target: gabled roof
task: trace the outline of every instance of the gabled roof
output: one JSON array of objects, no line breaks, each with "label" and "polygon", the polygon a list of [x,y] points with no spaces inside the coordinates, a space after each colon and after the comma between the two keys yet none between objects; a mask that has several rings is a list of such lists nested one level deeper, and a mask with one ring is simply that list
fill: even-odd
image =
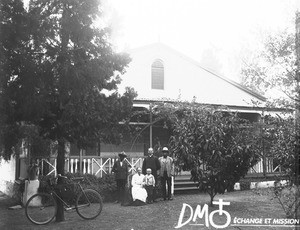
[{"label": "gabled roof", "polygon": [[204,67],[198,62],[189,57],[170,47],[160,42],[156,43],[154,43],[140,47],[133,49],[129,50],[129,53],[134,52],[145,49],[146,48],[156,47],[160,47],[166,49],[170,52],[180,57],[186,61],[207,72],[212,75],[228,83],[254,97],[262,101],[266,101],[266,97],[263,96],[238,83],[237,82],[214,72]]}]

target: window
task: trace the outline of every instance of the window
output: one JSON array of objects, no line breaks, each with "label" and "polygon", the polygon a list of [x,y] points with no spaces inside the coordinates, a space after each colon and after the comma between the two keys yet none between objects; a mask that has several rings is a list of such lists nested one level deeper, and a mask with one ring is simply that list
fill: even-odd
[{"label": "window", "polygon": [[164,89],[164,69],[163,62],[160,60],[155,60],[152,65],[151,68],[151,83],[152,89]]}]

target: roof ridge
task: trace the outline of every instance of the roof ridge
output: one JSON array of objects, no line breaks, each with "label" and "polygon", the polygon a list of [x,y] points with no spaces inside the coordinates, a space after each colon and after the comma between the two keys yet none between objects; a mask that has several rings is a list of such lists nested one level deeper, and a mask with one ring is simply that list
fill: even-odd
[{"label": "roof ridge", "polygon": [[151,46],[158,45],[162,46],[168,49],[172,52],[176,53],[180,56],[185,59],[189,62],[193,64],[207,72],[219,78],[224,81],[225,81],[234,86],[251,95],[263,101],[265,101],[268,99],[267,98],[260,94],[255,92],[254,91],[239,83],[229,78],[216,73],[209,69],[204,67],[197,61],[178,51],[173,48],[172,48],[164,43],[160,42],[157,42],[139,47],[133,49],[129,49],[132,51],[140,49]]}]

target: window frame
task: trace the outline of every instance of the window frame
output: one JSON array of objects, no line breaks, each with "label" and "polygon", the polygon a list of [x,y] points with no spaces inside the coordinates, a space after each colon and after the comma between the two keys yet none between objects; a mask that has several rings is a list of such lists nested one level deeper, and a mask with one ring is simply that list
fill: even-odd
[{"label": "window frame", "polygon": [[165,86],[165,81],[164,77],[165,75],[165,71],[164,62],[160,59],[156,59],[152,62],[151,67],[151,89],[160,90],[164,90]]}]

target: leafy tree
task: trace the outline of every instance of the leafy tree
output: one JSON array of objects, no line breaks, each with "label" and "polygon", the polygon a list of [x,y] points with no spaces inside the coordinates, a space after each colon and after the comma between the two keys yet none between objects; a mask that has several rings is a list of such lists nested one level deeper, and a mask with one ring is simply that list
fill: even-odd
[{"label": "leafy tree", "polygon": [[287,30],[273,35],[269,35],[263,42],[263,48],[257,52],[247,61],[245,61],[241,71],[242,77],[241,82],[249,88],[269,98],[270,104],[271,106],[293,107],[293,101],[296,97],[298,90],[296,86],[296,68],[295,64],[296,60],[295,47],[295,35]]},{"label": "leafy tree", "polygon": [[[299,77],[297,73],[296,47],[296,38],[294,33],[287,30],[276,34],[268,36],[263,45],[263,49],[255,54],[251,62],[245,64],[242,70],[242,83],[253,90],[255,90],[269,97],[266,107],[273,107],[287,109],[290,114],[290,109],[299,111],[299,91]],[[295,147],[299,139],[299,117],[294,120],[283,115],[284,118],[274,117],[272,118],[268,117],[264,126],[265,131],[263,139],[268,139],[266,142],[270,143],[270,148],[265,151],[272,157],[280,163],[285,172],[289,171],[290,176],[295,175],[295,168],[300,167],[295,164],[295,159],[299,158],[299,151]],[[286,168],[289,164],[290,168]]]},{"label": "leafy tree", "polygon": [[259,157],[257,143],[254,137],[255,133],[250,124],[244,120],[238,118],[237,114],[233,114],[224,110],[224,108],[214,108],[198,105],[194,103],[182,103],[174,105],[168,105],[158,106],[157,110],[161,117],[167,118],[173,132],[170,142],[170,146],[175,156],[177,168],[185,170],[191,170],[192,180],[199,182],[199,188],[207,192],[211,198],[211,205],[215,195],[218,193],[223,194],[226,189],[231,189],[235,183],[245,176],[250,168],[256,164]]},{"label": "leafy tree", "polygon": [[273,163],[277,163],[280,167],[283,173],[287,175],[290,179],[292,185],[295,181],[295,171],[296,167],[295,154],[293,154],[295,151],[295,142],[296,138],[295,127],[295,121],[294,117],[290,116],[283,118],[279,116],[275,117],[269,116],[265,116],[264,120],[263,137],[266,144],[266,150],[269,156],[274,159]]},{"label": "leafy tree", "polygon": [[13,148],[18,142],[19,131],[18,128],[20,124],[15,123],[11,115],[13,112],[9,106],[13,101],[9,102],[8,96],[6,93],[6,87],[8,86],[8,82],[13,79],[26,60],[27,56],[26,53],[22,53],[24,51],[23,41],[28,40],[28,35],[26,32],[26,13],[23,7],[22,1],[13,1],[5,0],[0,2],[0,24],[0,64],[0,123],[1,127],[0,132],[0,145],[4,147],[5,151],[1,150],[0,154],[3,155],[6,160],[10,159],[10,155],[12,154]]},{"label": "leafy tree", "polygon": [[[1,41],[1,67],[3,74],[1,94],[6,127],[16,127],[15,131],[11,132],[15,138],[6,147],[6,153],[11,155],[11,148],[21,136],[20,129],[23,124],[36,126],[40,136],[44,139],[58,142],[57,167],[57,173],[64,175],[65,142],[76,143],[79,148],[86,148],[96,141],[117,143],[122,137],[119,123],[129,115],[132,107],[132,100],[136,95],[133,89],[128,88],[122,96],[117,91],[117,86],[121,80],[119,75],[123,73],[130,60],[127,54],[116,54],[109,41],[109,29],[105,27],[99,29],[95,25],[95,21],[101,19],[101,7],[98,0],[69,0],[59,1],[55,0],[45,1],[31,0],[28,11],[25,11],[21,0],[7,1],[1,1],[1,30],[8,33]],[[65,219],[61,202],[58,208],[56,220],[61,221]]]}]

